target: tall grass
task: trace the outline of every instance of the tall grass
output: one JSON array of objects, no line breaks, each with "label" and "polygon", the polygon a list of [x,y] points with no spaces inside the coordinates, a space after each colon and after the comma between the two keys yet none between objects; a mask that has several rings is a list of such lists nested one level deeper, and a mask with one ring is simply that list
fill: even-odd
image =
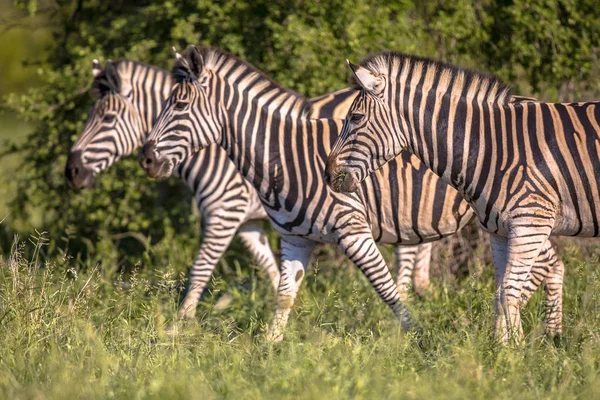
[{"label": "tall grass", "polygon": [[229,257],[227,267],[221,267],[199,307],[196,320],[177,325],[178,335],[167,334],[179,300],[184,267],[175,248],[171,260],[161,260],[129,275],[106,275],[95,265],[82,270],[67,256],[42,262],[38,251],[44,244],[43,234],[15,243],[9,258],[0,260],[0,398],[62,398],[286,398],[597,398],[600,394],[600,284],[597,257],[586,262],[577,246],[566,246],[565,340],[557,345],[544,336],[541,324],[542,296],[536,295],[523,314],[526,338],[522,345],[502,348],[492,340],[492,273],[488,267],[480,277],[471,276],[458,283],[434,285],[424,298],[411,300],[410,308],[423,328],[422,349],[415,345],[415,339],[401,331],[393,317],[359,273],[332,251],[323,248],[318,266],[306,275],[284,343],[272,346],[265,343],[263,333],[274,306],[274,295],[267,280],[243,258]]}]

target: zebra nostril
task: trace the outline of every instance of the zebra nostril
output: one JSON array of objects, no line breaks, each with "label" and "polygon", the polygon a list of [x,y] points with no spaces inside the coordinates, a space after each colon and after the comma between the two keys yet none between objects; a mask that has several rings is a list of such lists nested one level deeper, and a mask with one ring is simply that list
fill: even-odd
[{"label": "zebra nostril", "polygon": [[77,176],[79,171],[80,170],[76,167],[72,169],[73,172],[73,176]]},{"label": "zebra nostril", "polygon": [[146,158],[146,159],[145,161],[146,165],[150,165],[152,163],[152,159],[150,158]]}]

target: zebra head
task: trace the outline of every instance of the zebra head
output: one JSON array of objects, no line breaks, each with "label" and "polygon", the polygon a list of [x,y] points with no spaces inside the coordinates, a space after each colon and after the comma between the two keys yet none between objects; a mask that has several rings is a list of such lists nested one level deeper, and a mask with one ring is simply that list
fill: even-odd
[{"label": "zebra head", "polygon": [[336,192],[353,192],[357,190],[361,182],[371,173],[395,157],[395,153],[391,151],[401,147],[399,139],[389,133],[393,118],[385,98],[386,94],[386,81],[381,75],[373,73],[365,67],[354,65],[348,62],[360,91],[349,109],[341,132],[333,146],[328,157],[325,174],[326,183]]},{"label": "zebra head", "polygon": [[218,98],[214,96],[220,89],[215,85],[211,85],[212,79],[212,73],[204,67],[203,55],[196,47],[190,46],[182,55],[176,52],[177,59],[172,71],[172,77],[175,83],[170,95],[165,102],[153,128],[150,133],[139,157],[140,164],[149,176],[156,178],[168,176],[186,159],[195,153],[211,144],[220,142],[223,128],[219,116],[225,114],[220,111]]},{"label": "zebra head", "polygon": [[96,174],[107,168],[120,158],[129,154],[137,147],[141,145],[142,130],[139,110],[133,106],[131,99],[131,86],[123,82],[114,62],[108,61],[103,70],[95,59],[92,72],[94,77],[92,92],[98,99],[91,109],[83,131],[73,145],[69,154],[65,171],[66,180],[71,188],[87,188],[93,185]]}]

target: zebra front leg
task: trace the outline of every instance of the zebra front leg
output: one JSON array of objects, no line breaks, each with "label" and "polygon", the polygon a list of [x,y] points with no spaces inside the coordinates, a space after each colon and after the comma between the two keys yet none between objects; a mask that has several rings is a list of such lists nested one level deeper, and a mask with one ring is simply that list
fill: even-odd
[{"label": "zebra front leg", "polygon": [[528,220],[520,223],[513,222],[513,226],[518,225],[510,231],[510,237],[506,238],[496,235],[491,235],[491,242],[496,274],[496,290],[495,299],[496,321],[496,338],[503,343],[507,343],[512,337],[518,341],[522,338],[522,328],[520,314],[521,294],[523,285],[530,277],[531,269],[549,236],[550,228],[531,232],[532,222]]},{"label": "zebra front leg", "polygon": [[266,335],[266,339],[271,342],[277,342],[283,340],[283,332],[285,328],[298,291],[303,279],[315,246],[315,242],[296,238],[291,238],[287,239],[282,237],[281,242],[282,259],[281,266],[281,274],[277,292],[277,303],[274,317]]},{"label": "zebra front leg", "polygon": [[274,256],[271,247],[270,249],[268,238],[262,227],[257,222],[249,222],[242,225],[238,231],[238,236],[253,256],[255,260],[262,268],[270,280],[274,290],[277,290],[280,277],[280,273]]},{"label": "zebra front leg", "polygon": [[401,297],[389,269],[372,236],[364,233],[353,235],[347,235],[342,238],[339,243],[339,247],[345,254],[361,271],[369,281],[379,296],[392,310],[400,322],[404,329],[408,330],[412,327],[412,322],[409,314],[402,302]]},{"label": "zebra front leg", "polygon": [[229,221],[225,224],[213,217],[205,217],[206,223],[202,242],[195,261],[189,273],[188,284],[188,288],[183,302],[179,309],[178,318],[193,318],[195,315],[197,303],[211,277],[216,265],[229,245],[235,234],[239,224]]}]

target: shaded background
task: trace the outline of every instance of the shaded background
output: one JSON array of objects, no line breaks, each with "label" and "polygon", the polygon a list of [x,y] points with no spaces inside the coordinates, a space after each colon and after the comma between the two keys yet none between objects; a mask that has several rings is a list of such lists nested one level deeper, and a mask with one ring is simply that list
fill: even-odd
[{"label": "shaded background", "polygon": [[174,179],[159,183],[147,179],[132,156],[101,174],[93,191],[71,192],[62,179],[68,149],[81,130],[93,99],[89,93],[92,59],[128,57],[169,69],[173,60],[172,45],[182,49],[189,44],[209,44],[230,51],[269,73],[275,80],[310,97],[345,87],[349,75],[344,60],[358,61],[369,53],[384,49],[401,50],[495,73],[514,87],[514,93],[552,101],[591,100],[599,97],[599,67],[600,19],[596,0],[474,1],[463,0],[379,1],[363,0],[341,1],[289,0],[167,1],[0,1],[0,252],[7,255],[17,234],[22,238],[44,231],[49,239],[41,254],[45,257],[74,257],[80,266],[100,263],[105,269],[116,270],[142,264],[180,248],[183,265],[191,263],[198,241],[198,224],[190,194]]}]

